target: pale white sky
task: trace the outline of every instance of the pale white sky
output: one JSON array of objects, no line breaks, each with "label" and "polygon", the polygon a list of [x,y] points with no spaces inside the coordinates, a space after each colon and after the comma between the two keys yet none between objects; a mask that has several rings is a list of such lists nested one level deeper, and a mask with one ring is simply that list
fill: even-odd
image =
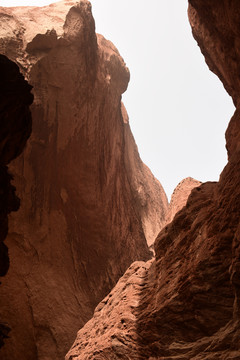
[{"label": "pale white sky", "polygon": [[[92,0],[93,12],[96,23],[96,30],[114,43],[120,52],[130,70],[131,80],[127,91],[122,97],[129,114],[131,127],[142,159],[150,168],[153,173],[161,182],[169,198],[176,185],[184,178],[190,176],[202,181],[217,180],[227,160],[224,134],[234,109],[231,99],[227,94],[218,78],[209,71],[195,41],[192,36],[187,17],[187,0],[152,0],[148,3],[144,0]],[[0,6],[46,5],[52,1],[0,0]]]}]

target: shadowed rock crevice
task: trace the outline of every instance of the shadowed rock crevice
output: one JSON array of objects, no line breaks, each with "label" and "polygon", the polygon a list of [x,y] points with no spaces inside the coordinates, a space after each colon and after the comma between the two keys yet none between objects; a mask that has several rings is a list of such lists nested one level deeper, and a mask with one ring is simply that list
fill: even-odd
[{"label": "shadowed rock crevice", "polygon": [[[7,164],[20,155],[31,132],[31,116],[29,107],[33,100],[33,96],[30,92],[32,87],[25,81],[16,64],[9,60],[6,56],[0,55],[0,276],[5,276],[9,268],[9,263],[8,248],[4,242],[8,232],[8,214],[13,211],[17,211],[21,202],[15,193],[15,188],[11,183],[13,177],[9,174]],[[7,336],[10,329],[6,324],[0,324],[0,348],[3,344],[3,341]],[[0,317],[0,322],[3,320]]]}]

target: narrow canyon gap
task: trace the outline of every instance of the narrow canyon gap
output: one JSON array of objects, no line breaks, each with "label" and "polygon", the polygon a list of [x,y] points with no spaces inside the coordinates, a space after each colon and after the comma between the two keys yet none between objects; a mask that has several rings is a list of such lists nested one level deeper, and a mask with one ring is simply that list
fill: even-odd
[{"label": "narrow canyon gap", "polygon": [[[89,1],[74,2],[68,1],[42,8],[28,8],[0,9],[1,25],[0,51],[18,64],[25,76],[34,87],[33,122],[33,134],[23,155],[11,165],[18,193],[22,200],[21,210],[10,218],[7,244],[12,265],[0,288],[0,316],[12,329],[0,354],[5,360],[62,359],[71,345],[78,329],[77,339],[65,359],[167,359],[239,359],[240,353],[239,311],[240,277],[240,235],[239,216],[240,202],[239,75],[239,30],[240,14],[238,1],[191,0],[189,8],[189,16],[194,36],[202,50],[209,68],[217,74],[234,100],[236,111],[230,122],[226,135],[229,162],[223,171],[218,183],[206,183],[193,189],[185,207],[174,216],[174,210],[169,213],[165,194],[161,186],[140,160],[129,127],[127,113],[120,96],[127,88],[129,73],[115,46],[99,35],[95,35]],[[146,241],[150,246],[161,227],[173,218],[172,222],[161,231],[155,243],[156,259],[149,260],[150,254]],[[112,289],[110,293],[98,305],[90,322],[94,306]],[[178,201],[173,201],[170,209],[178,209]],[[112,287],[130,264],[130,266],[114,288]],[[190,186],[193,180],[185,179]]]},{"label": "narrow canyon gap", "polygon": [[226,132],[226,145],[228,152],[228,163],[221,173],[219,182],[207,182],[192,190],[185,207],[176,214],[172,222],[161,231],[156,240],[155,245],[156,258],[147,262],[134,262],[107,297],[98,305],[91,320],[78,332],[75,342],[66,356],[66,360],[95,359],[167,360],[174,359],[178,360],[231,359],[238,360],[240,356],[240,220],[240,124],[239,93],[240,79],[239,74],[240,54],[239,50],[240,34],[240,7],[238,1],[190,0],[189,5],[189,17],[194,37],[197,41],[209,67],[221,80],[225,88],[233,99],[236,109]]}]

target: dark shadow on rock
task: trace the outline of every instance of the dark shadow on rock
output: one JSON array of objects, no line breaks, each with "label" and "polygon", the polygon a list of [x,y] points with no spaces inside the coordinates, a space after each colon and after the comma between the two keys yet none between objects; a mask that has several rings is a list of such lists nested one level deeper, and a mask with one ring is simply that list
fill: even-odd
[{"label": "dark shadow on rock", "polygon": [[[17,211],[21,202],[15,194],[15,188],[11,183],[12,177],[8,172],[7,164],[21,154],[28,138],[31,133],[31,128],[32,122],[29,107],[33,100],[33,96],[31,92],[32,87],[25,81],[23,76],[19,71],[18,66],[4,55],[0,55],[0,276],[6,275],[9,267],[9,262],[8,249],[4,242],[8,232],[8,214],[13,211]],[[0,324],[0,348],[3,344],[3,340],[7,337],[10,328],[5,324]]]}]

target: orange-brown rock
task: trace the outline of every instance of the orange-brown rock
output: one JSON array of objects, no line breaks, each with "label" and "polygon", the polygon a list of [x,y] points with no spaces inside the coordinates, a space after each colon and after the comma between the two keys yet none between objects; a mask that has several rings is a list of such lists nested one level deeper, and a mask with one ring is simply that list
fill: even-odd
[{"label": "orange-brown rock", "polygon": [[136,314],[139,304],[141,293],[146,283],[146,276],[153,262],[151,259],[147,262],[142,262],[138,261],[133,263],[128,269],[108,296],[103,299],[98,305],[95,310],[93,318],[78,332],[76,340],[70,352],[66,355],[66,359],[94,359],[98,360],[103,359],[138,359],[139,352],[138,349],[138,336],[136,330]]},{"label": "orange-brown rock", "polygon": [[176,213],[182,209],[186,204],[188,198],[193,188],[200,186],[202,184],[201,182],[190,177],[183,179],[177,186],[174,190],[171,199],[169,206],[168,213],[166,219],[166,224],[170,223],[173,219]]},{"label": "orange-brown rock", "polygon": [[11,326],[10,337],[1,351],[0,358],[5,360],[62,359],[70,347],[77,331],[92,315],[94,307],[107,294],[127,268],[135,260],[146,260],[150,258],[146,237],[151,241],[164,222],[168,204],[165,193],[160,185],[141,161],[129,127],[126,111],[121,103],[121,94],[126,90],[129,79],[129,71],[114,45],[100,36],[96,36],[90,3],[84,0],[72,6],[75,2],[65,1],[42,8],[0,8],[1,30],[0,51],[18,63],[26,77],[33,86],[35,100],[31,109],[33,118],[33,133],[23,156],[13,163],[11,170],[14,174],[19,196],[23,199],[21,210],[11,217],[7,242],[12,265],[3,282],[0,299],[0,317]]},{"label": "orange-brown rock", "polygon": [[[240,57],[239,48],[240,34],[239,27],[240,9],[238,1],[191,0],[189,10],[189,15],[194,35],[198,42],[209,66],[220,78],[231,95],[237,108],[230,122],[226,135],[228,154],[228,163],[221,174],[219,182],[207,182],[192,190],[186,205],[177,213],[172,222],[161,231],[155,243],[156,259],[152,263],[132,265],[109,296],[98,306],[92,319],[79,332],[75,342],[65,359],[84,360],[122,359],[181,360],[213,360],[240,359],[240,182],[240,146],[239,71]],[[116,321],[106,321],[113,316]]]},{"label": "orange-brown rock", "polygon": [[[20,200],[15,193],[15,187],[11,184],[12,176],[9,174],[7,165],[21,153],[31,132],[31,116],[29,107],[33,100],[31,92],[31,86],[25,81],[16,64],[9,60],[6,56],[0,55],[0,277],[6,275],[9,267],[9,262],[8,249],[4,242],[8,231],[8,214],[12,211],[16,211],[19,207]],[[3,340],[8,334],[9,328],[6,324],[0,323],[0,348],[3,344]],[[0,317],[0,322],[3,320]]]}]

